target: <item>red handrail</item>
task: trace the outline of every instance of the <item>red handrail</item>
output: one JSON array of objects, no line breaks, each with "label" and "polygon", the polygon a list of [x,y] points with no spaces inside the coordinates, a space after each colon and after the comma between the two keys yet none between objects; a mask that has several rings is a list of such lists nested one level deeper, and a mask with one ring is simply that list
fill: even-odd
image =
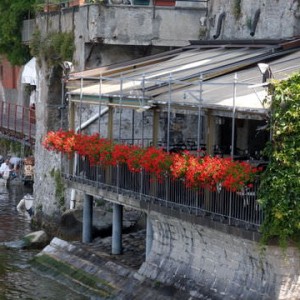
[{"label": "red handrail", "polygon": [[22,141],[33,145],[35,138],[35,107],[28,107],[8,102],[0,101],[0,131],[2,135],[6,135],[7,137],[12,139]]}]

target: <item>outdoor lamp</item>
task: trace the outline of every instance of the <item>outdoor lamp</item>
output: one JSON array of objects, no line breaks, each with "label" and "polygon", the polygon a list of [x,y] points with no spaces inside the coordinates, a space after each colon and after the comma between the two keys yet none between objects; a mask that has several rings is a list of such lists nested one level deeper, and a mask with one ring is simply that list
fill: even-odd
[{"label": "outdoor lamp", "polygon": [[263,76],[262,78],[262,82],[264,83],[269,79],[273,77],[272,72],[269,65],[264,63],[258,63],[258,67]]}]

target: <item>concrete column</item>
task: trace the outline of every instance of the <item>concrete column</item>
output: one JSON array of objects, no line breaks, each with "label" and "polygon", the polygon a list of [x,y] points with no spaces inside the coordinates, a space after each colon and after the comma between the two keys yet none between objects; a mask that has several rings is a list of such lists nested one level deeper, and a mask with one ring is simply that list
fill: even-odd
[{"label": "concrete column", "polygon": [[122,254],[122,231],[123,211],[123,206],[115,203],[113,205],[113,215],[112,234],[112,254]]},{"label": "concrete column", "polygon": [[92,234],[93,214],[93,198],[91,195],[85,194],[84,198],[83,209],[83,222],[82,241],[84,243],[88,243],[92,242]]},{"label": "concrete column", "polygon": [[151,220],[149,214],[147,215],[146,230],[146,261],[150,253],[152,248],[153,236],[153,228],[151,222]]}]

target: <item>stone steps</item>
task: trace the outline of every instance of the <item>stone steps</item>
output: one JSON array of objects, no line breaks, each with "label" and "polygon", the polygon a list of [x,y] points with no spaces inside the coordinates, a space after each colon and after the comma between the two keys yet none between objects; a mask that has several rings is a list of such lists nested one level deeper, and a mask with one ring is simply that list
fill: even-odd
[{"label": "stone steps", "polygon": [[90,251],[88,246],[84,245],[75,245],[57,238],[54,238],[49,245],[42,250],[32,261],[32,267],[41,274],[68,286],[70,288],[83,295],[96,299],[110,299],[131,300],[136,299],[151,300],[192,299],[187,295],[183,297],[182,293],[174,290],[174,288],[160,285],[160,283],[152,281],[137,273],[133,270],[109,260],[109,255],[105,254],[101,254]]}]

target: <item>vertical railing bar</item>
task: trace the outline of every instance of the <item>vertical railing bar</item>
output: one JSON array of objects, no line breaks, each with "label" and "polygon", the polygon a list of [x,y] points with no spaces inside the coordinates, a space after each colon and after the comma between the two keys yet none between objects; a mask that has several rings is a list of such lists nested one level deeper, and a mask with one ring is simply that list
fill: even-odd
[{"label": "vertical railing bar", "polygon": [[201,145],[202,129],[201,123],[202,121],[201,114],[202,108],[202,104],[203,98],[202,100],[203,88],[203,74],[200,75],[199,86],[199,97],[198,112],[198,116],[197,133],[197,155],[199,158],[200,154]]},{"label": "vertical railing bar", "polygon": [[[237,74],[238,73],[235,73],[233,87],[233,100],[232,119],[232,124],[231,149],[231,158],[233,161],[234,157],[234,150],[235,136],[234,138],[235,132],[235,122],[236,96],[237,75]],[[232,207],[231,209],[232,201],[232,192],[230,192],[229,211],[229,225],[231,225],[231,221]]]},{"label": "vertical railing bar", "polygon": [[8,115],[7,122],[7,128],[10,129],[10,103],[8,103],[8,112],[7,117]]},{"label": "vertical railing bar", "polygon": [[14,120],[14,131],[17,132],[17,113],[18,105],[15,105]]}]

